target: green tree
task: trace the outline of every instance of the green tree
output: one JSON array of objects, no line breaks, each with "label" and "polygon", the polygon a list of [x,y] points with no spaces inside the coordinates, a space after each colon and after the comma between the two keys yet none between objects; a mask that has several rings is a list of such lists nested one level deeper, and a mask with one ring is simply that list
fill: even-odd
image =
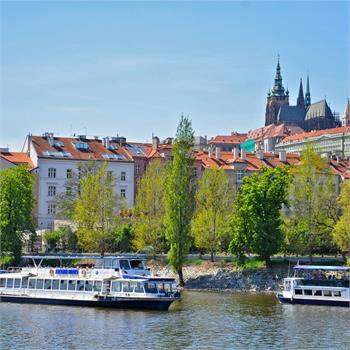
[{"label": "green tree", "polygon": [[300,164],[291,169],[291,173],[293,177],[290,187],[289,192],[290,211],[288,212],[285,220],[284,229],[286,233],[286,242],[287,250],[300,254],[308,254],[311,260],[315,253],[325,253],[334,251],[334,246],[332,242],[332,231],[338,215],[338,207],[337,203],[335,179],[325,161],[315,151],[309,144],[302,153]]},{"label": "green tree", "polygon": [[35,233],[32,216],[32,211],[34,203],[33,194],[34,177],[25,166],[17,166],[0,171],[0,248],[1,254],[10,253],[14,257],[16,264],[20,258],[25,237],[28,232],[30,236],[34,236]]},{"label": "green tree", "polygon": [[44,234],[44,240],[47,242],[49,251],[61,250],[64,251],[69,251],[73,252],[77,250],[77,239],[76,234],[72,231],[70,227],[66,226],[63,226],[54,231],[49,231]]},{"label": "green tree", "polygon": [[165,165],[159,160],[155,160],[149,164],[146,171],[140,180],[138,187],[134,212],[134,228],[135,236],[133,242],[134,247],[138,250],[142,249],[146,246],[152,246],[156,252],[161,252],[165,250],[167,246],[165,238],[164,213],[164,193]]},{"label": "green tree", "polygon": [[195,245],[199,248],[210,252],[211,257],[211,261],[214,261],[214,254],[221,248],[223,243],[227,240],[227,236],[229,233],[229,227],[228,223],[234,197],[234,193],[233,186],[228,177],[223,169],[207,169],[198,183],[198,187],[195,198],[196,202],[194,216],[192,222],[192,233],[194,237]]},{"label": "green tree", "polygon": [[133,226],[130,222],[126,222],[116,227],[113,231],[113,245],[114,251],[123,252],[131,252],[132,250],[132,243],[134,236],[134,230]]},{"label": "green tree", "polygon": [[341,187],[341,192],[338,201],[339,205],[341,209],[341,215],[334,228],[333,233],[333,239],[340,251],[343,257],[344,261],[346,261],[346,253],[350,251],[350,181],[346,179],[343,183]]},{"label": "green tree", "polygon": [[174,270],[178,273],[180,286],[184,286],[183,271],[182,272],[183,263],[186,258],[189,251],[191,240],[190,241],[191,222],[194,206],[195,181],[194,162],[191,152],[194,142],[193,130],[189,119],[182,116],[178,127],[173,149],[173,160],[169,167],[166,178],[165,187],[165,217],[166,237],[170,245],[169,258],[170,263]]},{"label": "green tree", "polygon": [[99,166],[97,162],[92,160],[85,162],[79,162],[77,166],[77,170],[70,173],[66,181],[65,186],[65,191],[62,192],[56,195],[57,217],[61,219],[72,220],[74,213],[76,204],[79,197],[80,191],[81,181],[87,176],[92,175],[96,175],[99,169]]},{"label": "green tree", "polygon": [[87,175],[80,180],[80,193],[75,206],[73,219],[77,226],[77,235],[80,247],[87,251],[98,251],[103,255],[110,246],[113,239],[113,229],[115,228],[117,221],[118,200],[114,193],[115,181],[114,177],[107,171],[107,165],[105,162],[98,170],[96,174]]},{"label": "green tree", "polygon": [[240,260],[243,260],[246,253],[255,253],[265,260],[267,266],[271,264],[270,257],[279,251],[284,237],[281,228],[282,221],[280,212],[283,204],[287,203],[287,198],[289,179],[288,169],[278,167],[275,169],[265,168],[249,177],[245,177],[241,188],[236,198],[230,222],[230,224],[233,235],[230,245],[230,251],[237,255]]}]

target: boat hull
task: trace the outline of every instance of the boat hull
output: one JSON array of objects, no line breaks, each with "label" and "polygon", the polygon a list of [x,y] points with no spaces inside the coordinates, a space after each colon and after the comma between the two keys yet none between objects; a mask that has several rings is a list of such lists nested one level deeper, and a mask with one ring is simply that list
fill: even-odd
[{"label": "boat hull", "polygon": [[350,302],[346,301],[338,300],[323,300],[317,299],[319,300],[313,299],[302,299],[294,298],[292,299],[283,297],[283,296],[280,292],[279,294],[278,292],[277,297],[281,303],[292,304],[314,305],[338,306],[343,307],[350,307]]},{"label": "boat hull", "polygon": [[123,309],[155,310],[168,310],[170,306],[175,300],[141,299],[132,299],[110,298],[103,298],[95,300],[84,300],[62,299],[55,299],[20,296],[0,295],[0,301],[3,302],[25,303],[34,304],[61,305],[73,306],[96,307],[114,308]]}]

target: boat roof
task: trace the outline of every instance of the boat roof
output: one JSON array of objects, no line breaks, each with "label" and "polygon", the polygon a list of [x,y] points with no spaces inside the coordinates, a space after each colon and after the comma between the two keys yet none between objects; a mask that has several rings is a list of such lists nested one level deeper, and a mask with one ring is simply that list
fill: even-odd
[{"label": "boat roof", "polygon": [[129,255],[127,254],[121,255],[105,256],[97,255],[75,254],[66,254],[62,255],[26,255],[22,256],[22,259],[45,259],[50,260],[48,259],[55,260],[68,260],[97,259],[135,259],[144,260],[147,258],[143,255]]},{"label": "boat roof", "polygon": [[307,270],[316,270],[333,271],[341,271],[343,272],[350,271],[350,266],[328,266],[310,265],[297,265],[293,267],[296,269],[302,270],[300,269]]}]

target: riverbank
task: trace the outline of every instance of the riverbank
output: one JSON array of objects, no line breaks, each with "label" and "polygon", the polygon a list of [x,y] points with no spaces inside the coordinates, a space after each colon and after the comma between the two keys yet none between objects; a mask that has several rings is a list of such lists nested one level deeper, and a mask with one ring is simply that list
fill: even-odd
[{"label": "riverbank", "polygon": [[[184,266],[183,271],[185,283],[185,289],[192,290],[227,291],[273,292],[278,290],[283,280],[288,274],[288,265],[280,265],[269,268],[240,268],[232,264],[213,263],[209,262],[204,262],[199,265],[192,265]],[[154,261],[149,264],[154,274],[177,278],[177,275],[168,268]]]}]

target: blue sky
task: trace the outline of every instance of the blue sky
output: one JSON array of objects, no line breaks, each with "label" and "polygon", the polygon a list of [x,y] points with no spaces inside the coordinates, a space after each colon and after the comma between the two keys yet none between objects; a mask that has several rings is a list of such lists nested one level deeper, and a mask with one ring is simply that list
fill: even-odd
[{"label": "blue sky", "polygon": [[88,2],[28,2],[1,2],[1,105],[0,148],[9,145],[12,150],[20,149],[27,133],[40,134],[46,131],[68,136],[72,133],[106,136],[122,135],[131,140],[148,141],[153,133],[165,138],[174,134],[181,114],[190,115],[196,134],[212,136],[219,134],[228,134],[234,130],[243,132],[263,125],[267,90],[272,86],[278,52],[281,56],[283,84],[289,87],[291,104],[295,103],[300,76],[306,80],[307,70],[310,74],[311,96],[313,102],[326,97],[332,109],[342,113],[350,91],[349,55],[350,9],[349,2]]}]

